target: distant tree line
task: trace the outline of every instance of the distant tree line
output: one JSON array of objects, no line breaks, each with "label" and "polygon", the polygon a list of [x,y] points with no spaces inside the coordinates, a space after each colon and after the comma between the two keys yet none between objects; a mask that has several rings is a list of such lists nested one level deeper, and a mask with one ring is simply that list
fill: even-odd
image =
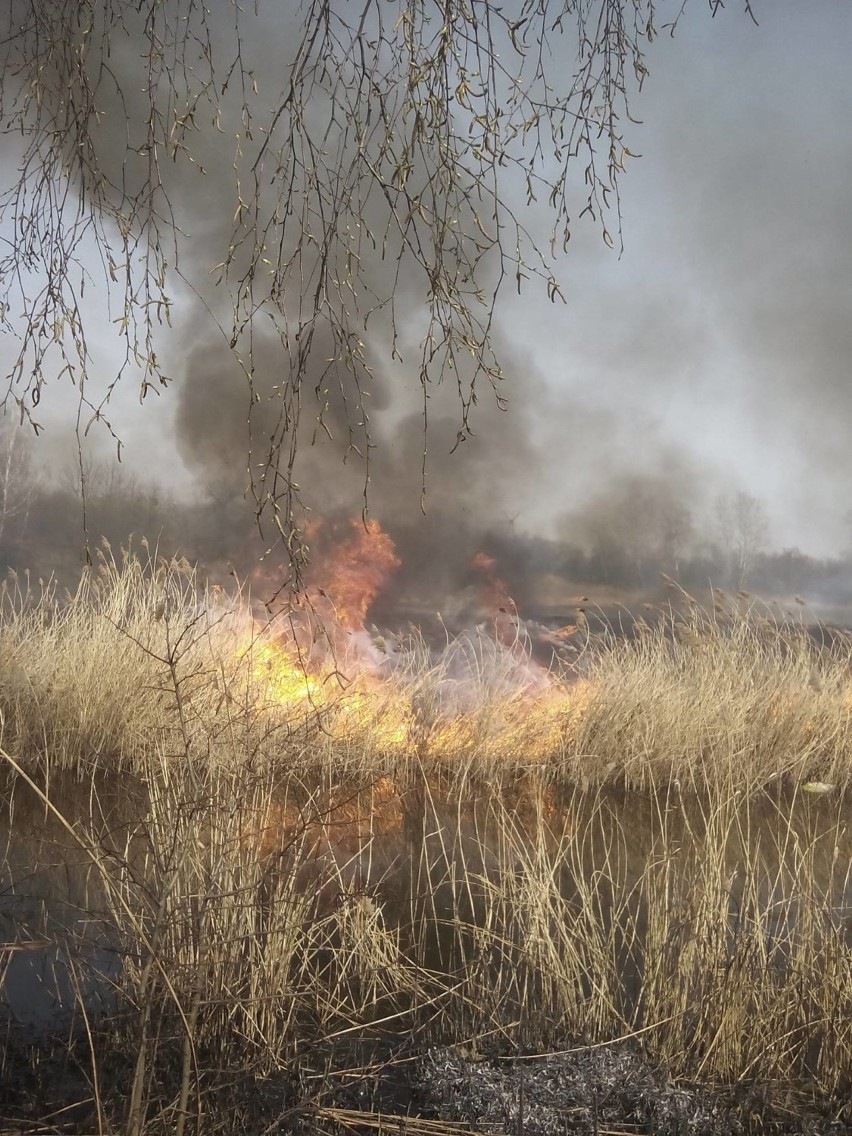
[{"label": "distant tree line", "polygon": [[[709,532],[702,531],[688,510],[659,498],[656,506],[640,494],[632,508],[593,511],[575,526],[565,521],[555,537],[524,534],[509,524],[449,532],[436,521],[428,542],[414,543],[411,518],[379,518],[399,547],[403,562],[378,618],[418,604],[441,605],[459,591],[476,592],[477,578],[470,564],[477,551],[492,555],[501,580],[523,614],[540,611],[548,580],[578,593],[596,587],[623,594],[626,600],[662,598],[661,572],[672,576],[683,588],[701,594],[714,587],[791,601],[796,594],[826,604],[852,608],[852,549],[841,557],[818,559],[793,548],[771,550],[764,508],[759,500],[742,493],[720,499]],[[256,578],[272,589],[286,578],[286,564],[263,559],[264,550],[241,495],[226,483],[201,486],[194,497],[180,499],[129,474],[113,462],[89,462],[86,468],[85,530],[78,469],[73,461],[64,477],[43,477],[24,433],[9,427],[0,431],[0,571],[29,572],[32,579],[54,577],[63,587],[76,585],[87,551],[106,542],[116,554],[129,545],[142,552],[142,541],[163,556],[184,555],[214,582],[227,583],[230,574]]]}]

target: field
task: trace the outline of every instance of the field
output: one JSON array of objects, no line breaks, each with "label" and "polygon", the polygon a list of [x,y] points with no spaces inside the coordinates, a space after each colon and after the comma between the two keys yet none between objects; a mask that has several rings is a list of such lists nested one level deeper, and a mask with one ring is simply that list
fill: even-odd
[{"label": "field", "polygon": [[[4,585],[0,626],[0,757],[3,767],[2,971],[7,1013],[1,1114],[17,1131],[158,1132],[400,1131],[380,1114],[409,1108],[409,1132],[550,1131],[543,1082],[557,1084],[559,1132],[676,1132],[839,1131],[852,1079],[852,638],[778,613],[744,594],[701,606],[672,584],[671,602],[632,623],[630,637],[572,632],[575,649],[547,669],[533,660],[521,621],[510,619],[431,645],[415,632],[391,639],[296,608],[263,626],[251,618],[248,596],[203,588],[188,564],[105,554],[71,597],[15,579]],[[471,1089],[473,1071],[513,1102],[496,1121]],[[581,1074],[553,1070],[565,1050],[581,1056]],[[648,1089],[623,1103],[630,1077]],[[426,1090],[443,1076],[439,1109]]]}]

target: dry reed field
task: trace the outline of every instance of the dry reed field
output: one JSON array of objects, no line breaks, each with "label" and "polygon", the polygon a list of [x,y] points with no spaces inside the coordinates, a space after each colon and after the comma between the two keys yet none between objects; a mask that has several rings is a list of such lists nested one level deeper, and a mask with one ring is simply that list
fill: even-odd
[{"label": "dry reed field", "polygon": [[415,1133],[841,1131],[852,1080],[852,852],[849,781],[852,768],[852,638],[779,615],[744,594],[701,606],[672,584],[672,602],[633,624],[630,636],[582,636],[573,661],[545,668],[532,661],[520,623],[513,638],[481,628],[437,647],[415,633],[389,641],[360,627],[342,632],[300,610],[259,625],[246,596],[203,587],[188,564],[105,552],[71,597],[7,580],[0,619],[0,762],[3,770],[2,997],[5,1002],[1,1127],[22,1132],[172,1133],[401,1130]]}]

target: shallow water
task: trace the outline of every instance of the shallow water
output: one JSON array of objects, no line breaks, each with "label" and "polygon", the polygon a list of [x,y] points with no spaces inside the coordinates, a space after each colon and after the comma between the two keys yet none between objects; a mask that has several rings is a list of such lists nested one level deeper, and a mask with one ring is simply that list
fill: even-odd
[{"label": "shallow water", "polygon": [[[662,910],[669,921],[664,936],[668,950],[678,950],[677,918],[687,927],[693,895],[714,895],[723,906],[729,939],[757,926],[771,964],[784,966],[798,934],[840,933],[852,950],[852,839],[849,798],[837,792],[813,796],[782,782],[756,794],[710,803],[672,787],[651,794],[616,786],[541,792],[530,778],[519,778],[515,790],[499,799],[486,784],[463,798],[438,786],[402,794],[386,780],[360,793],[344,792],[296,810],[285,795],[257,821],[241,818],[241,839],[255,842],[249,853],[271,881],[289,876],[310,899],[317,919],[353,897],[381,910],[386,925],[402,928],[402,939],[425,966],[450,973],[469,957],[475,927],[503,919],[503,931],[520,951],[529,932],[529,915],[516,916],[511,905],[529,902],[532,885],[545,881],[557,890],[566,916],[582,925],[610,925],[621,971],[620,1012],[629,1018],[638,1005]],[[24,784],[7,781],[0,831],[0,941],[6,943],[0,1013],[35,1030],[48,1027],[81,1007],[94,1014],[114,1006],[114,986],[121,973],[120,931],[104,872],[121,875],[132,861],[138,879],[152,854],[147,826],[150,802],[138,780],[98,776],[96,782],[57,778],[44,789],[69,824],[63,825]]]},{"label": "shallow water", "polygon": [[98,847],[117,853],[129,801],[140,799],[135,785],[111,792],[107,779],[100,779],[97,794],[77,779],[62,778],[43,789],[70,822],[67,828],[27,786],[7,776],[4,786],[0,839],[0,1017],[37,1032],[66,1022],[82,1008],[88,1013],[101,1013],[114,1005],[114,985],[122,967],[114,927],[101,876],[88,849],[95,833]]}]

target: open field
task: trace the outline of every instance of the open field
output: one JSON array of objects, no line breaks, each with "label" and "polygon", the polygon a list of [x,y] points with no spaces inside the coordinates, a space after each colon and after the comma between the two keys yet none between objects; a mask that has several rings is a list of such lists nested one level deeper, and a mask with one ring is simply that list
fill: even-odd
[{"label": "open field", "polygon": [[[360,1095],[371,1063],[393,1059],[444,1069],[459,1055],[527,1056],[593,1044],[654,1071],[665,1083],[719,1090],[746,1127],[754,1104],[736,1105],[748,1088],[789,1118],[812,1111],[831,1132],[852,1084],[852,639],[774,617],[749,597],[720,597],[709,612],[673,587],[673,604],[638,623],[632,639],[575,637],[571,658],[546,670],[532,661],[521,624],[485,627],[435,649],[415,634],[385,639],[360,627],[333,628],[300,608],[261,628],[250,619],[247,597],[202,589],[187,565],[105,557],[71,598],[6,583],[0,626],[0,693],[3,805],[2,974],[7,1014],[3,1116],[40,1131],[144,1132],[376,1130],[375,1096]],[[594,1098],[611,1131],[730,1132],[733,1121],[705,1106],[622,1116],[606,1109],[617,1061]],[[486,1120],[459,1092],[441,1117],[421,1107],[423,1133]],[[592,1131],[589,1109],[563,1084],[559,1131]]]}]

